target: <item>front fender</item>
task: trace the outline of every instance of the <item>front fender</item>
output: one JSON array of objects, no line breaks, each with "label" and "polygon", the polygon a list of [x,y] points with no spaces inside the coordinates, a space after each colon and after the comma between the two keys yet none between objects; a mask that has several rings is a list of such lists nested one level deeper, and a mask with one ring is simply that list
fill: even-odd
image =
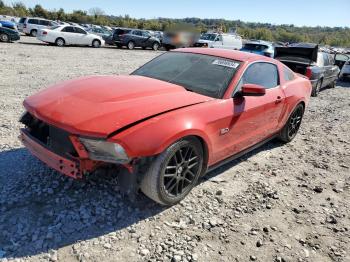
[{"label": "front fender", "polygon": [[209,156],[211,155],[212,149],[212,144],[209,137],[206,133],[204,123],[195,117],[187,116],[183,113],[178,114],[176,112],[169,113],[152,118],[136,125],[110,138],[109,141],[121,144],[125,149],[129,157],[133,158],[138,157],[154,156],[164,151],[168,147],[176,141],[184,137],[191,136],[196,136],[200,138],[204,141]]}]

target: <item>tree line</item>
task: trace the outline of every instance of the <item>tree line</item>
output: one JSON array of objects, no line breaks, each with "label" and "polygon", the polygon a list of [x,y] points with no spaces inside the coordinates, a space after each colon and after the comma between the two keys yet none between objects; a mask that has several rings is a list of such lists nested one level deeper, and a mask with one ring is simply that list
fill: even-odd
[{"label": "tree line", "polygon": [[97,7],[87,11],[83,10],[75,10],[70,13],[65,12],[62,8],[55,10],[47,10],[40,5],[36,5],[32,8],[28,8],[21,2],[14,2],[11,6],[7,5],[1,0],[0,1],[0,14],[20,17],[27,16],[32,16],[55,20],[102,25],[121,27],[127,27],[152,30],[161,31],[165,31],[177,27],[184,27],[189,26],[200,32],[205,32],[211,29],[216,29],[220,28],[223,32],[234,30],[243,37],[249,39],[258,39],[270,41],[289,42],[289,43],[300,42],[311,42],[323,45],[350,47],[350,27],[299,27],[292,25],[275,25],[267,23],[257,23],[245,22],[238,20],[214,19],[187,18],[181,19],[160,18],[154,19],[135,19],[127,15],[123,16],[116,16],[106,15],[102,9]]}]

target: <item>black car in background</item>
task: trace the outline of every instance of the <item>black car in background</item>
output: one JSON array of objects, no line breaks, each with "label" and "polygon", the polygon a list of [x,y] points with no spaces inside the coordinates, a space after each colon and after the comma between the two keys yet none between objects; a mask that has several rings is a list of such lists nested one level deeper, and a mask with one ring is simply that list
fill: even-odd
[{"label": "black car in background", "polygon": [[9,42],[16,41],[20,39],[20,35],[18,31],[4,27],[0,26],[0,42]]},{"label": "black car in background", "polygon": [[161,45],[161,43],[159,39],[151,35],[148,31],[136,29],[121,28],[117,28],[113,33],[113,35],[105,40],[107,44],[109,44],[113,43],[118,47],[120,48],[125,46],[129,49],[133,49],[136,47],[140,47],[144,49],[148,48],[152,48],[154,51],[158,50]]},{"label": "black car in background", "polygon": [[312,92],[312,96],[317,96],[320,90],[325,87],[335,87],[336,82],[340,71],[339,67],[335,64],[334,55],[327,53],[318,51],[318,45],[313,44],[309,44],[299,43],[301,44],[296,44],[285,47],[275,47],[275,59],[279,60],[286,65],[295,72],[302,74],[306,76],[310,79],[313,88]]}]

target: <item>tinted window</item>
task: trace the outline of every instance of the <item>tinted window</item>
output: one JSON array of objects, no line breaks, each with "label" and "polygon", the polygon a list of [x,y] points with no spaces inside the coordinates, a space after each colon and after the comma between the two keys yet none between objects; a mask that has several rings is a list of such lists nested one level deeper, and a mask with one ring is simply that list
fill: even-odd
[{"label": "tinted window", "polygon": [[259,62],[261,63],[255,63],[250,66],[249,67],[245,72],[242,78],[242,84],[254,84],[262,86],[268,89],[268,88],[272,88],[278,86],[279,84],[278,70],[276,65],[272,65],[274,64]]},{"label": "tinted window", "polygon": [[81,34],[86,34],[86,32],[82,29],[78,27],[75,27],[75,32]]},{"label": "tinted window", "polygon": [[176,84],[184,87],[188,90],[201,94],[217,98],[221,98],[240,64],[240,62],[233,60],[206,55],[187,53],[173,52],[169,52],[158,57],[143,66],[134,72],[133,75],[138,75],[157,79]]},{"label": "tinted window", "polygon": [[251,44],[246,44],[244,45],[244,49],[254,51],[263,51],[268,48],[268,46],[259,44],[253,44],[249,43]]},{"label": "tinted window", "polygon": [[26,19],[27,18],[21,18],[19,21],[19,23],[24,23]]},{"label": "tinted window", "polygon": [[50,25],[50,22],[46,20],[39,20],[39,24],[41,25],[48,26]]},{"label": "tinted window", "polygon": [[68,26],[64,28],[60,31],[65,32],[74,33],[75,32],[73,27],[69,26]]},{"label": "tinted window", "polygon": [[202,40],[214,41],[216,38],[217,34],[214,34],[207,33],[203,34],[200,38]]},{"label": "tinted window", "polygon": [[136,31],[136,30],[132,32],[133,35],[142,36],[142,32],[140,31]]},{"label": "tinted window", "polygon": [[294,79],[295,77],[294,78],[294,73],[288,68],[287,67],[283,67],[283,69],[284,77],[285,81],[290,81]]},{"label": "tinted window", "polygon": [[120,29],[116,29],[115,32],[116,35],[120,35],[129,33],[131,30]]},{"label": "tinted window", "polygon": [[29,19],[28,22],[30,24],[38,24],[39,21],[36,19]]}]

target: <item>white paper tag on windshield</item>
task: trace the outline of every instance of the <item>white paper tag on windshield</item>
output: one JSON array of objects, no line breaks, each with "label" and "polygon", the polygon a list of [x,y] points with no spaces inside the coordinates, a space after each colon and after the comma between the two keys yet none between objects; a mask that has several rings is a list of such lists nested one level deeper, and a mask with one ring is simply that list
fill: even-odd
[{"label": "white paper tag on windshield", "polygon": [[232,61],[227,60],[217,59],[213,61],[212,64],[231,68],[237,68],[238,66],[240,64]]}]

